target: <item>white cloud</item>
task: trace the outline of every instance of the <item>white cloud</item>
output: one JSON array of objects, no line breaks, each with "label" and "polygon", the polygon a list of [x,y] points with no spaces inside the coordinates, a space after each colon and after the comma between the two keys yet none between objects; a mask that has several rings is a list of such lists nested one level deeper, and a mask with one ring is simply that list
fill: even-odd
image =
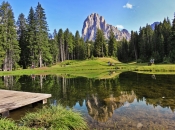
[{"label": "white cloud", "polygon": [[132,9],[133,7],[133,5],[128,3],[122,7],[125,8]]},{"label": "white cloud", "polygon": [[116,25],[116,27],[120,29],[124,29],[124,26],[122,25]]}]

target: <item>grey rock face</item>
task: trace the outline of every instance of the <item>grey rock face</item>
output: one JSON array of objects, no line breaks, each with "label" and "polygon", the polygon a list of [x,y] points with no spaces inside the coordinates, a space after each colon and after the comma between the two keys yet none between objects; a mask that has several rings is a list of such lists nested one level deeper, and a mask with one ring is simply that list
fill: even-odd
[{"label": "grey rock face", "polygon": [[150,25],[153,31],[155,28],[155,26],[160,24],[160,22],[154,22],[154,23]]},{"label": "grey rock face", "polygon": [[82,30],[82,36],[85,42],[87,40],[91,41],[95,41],[95,38],[97,30],[98,29],[104,30],[103,31],[106,39],[109,39],[110,31],[112,29],[114,33],[116,40],[119,41],[123,39],[124,37],[126,40],[130,40],[130,33],[125,29],[121,30],[121,31],[116,28],[118,27],[115,27],[106,23],[105,19],[103,17],[96,13],[92,13],[92,14],[88,16],[84,22]]}]

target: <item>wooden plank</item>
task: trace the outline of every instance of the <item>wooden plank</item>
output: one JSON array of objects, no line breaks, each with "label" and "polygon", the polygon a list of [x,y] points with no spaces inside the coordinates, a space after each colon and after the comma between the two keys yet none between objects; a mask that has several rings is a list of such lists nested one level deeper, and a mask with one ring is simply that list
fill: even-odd
[{"label": "wooden plank", "polygon": [[11,110],[24,106],[35,103],[36,102],[41,101],[44,103],[42,104],[47,103],[47,98],[50,98],[51,96],[51,94],[34,93],[28,92],[13,91],[9,90],[1,90],[0,88],[0,112],[1,114],[5,114],[7,111],[7,113]]}]

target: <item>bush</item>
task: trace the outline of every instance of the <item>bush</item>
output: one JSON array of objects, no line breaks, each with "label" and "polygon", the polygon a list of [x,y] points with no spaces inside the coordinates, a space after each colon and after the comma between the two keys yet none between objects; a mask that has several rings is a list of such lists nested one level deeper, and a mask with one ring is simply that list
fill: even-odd
[{"label": "bush", "polygon": [[0,130],[41,130],[45,129],[50,130],[87,130],[88,128],[87,124],[83,118],[80,113],[76,112],[71,109],[67,109],[60,105],[58,106],[56,106],[46,107],[34,113],[29,113],[21,119],[20,124],[24,126],[19,126],[13,121],[9,119],[4,118],[0,118]]},{"label": "bush", "polygon": [[35,130],[37,129],[32,129],[22,126],[17,126],[17,124],[15,124],[15,122],[9,119],[4,118],[0,118],[0,130]]},{"label": "bush", "polygon": [[94,56],[92,54],[91,59],[92,60],[94,60]]},{"label": "bush", "polygon": [[170,63],[170,58],[165,56],[163,59],[163,63],[166,64]]},{"label": "bush", "polygon": [[141,59],[137,59],[137,63],[142,63],[143,61]]},{"label": "bush", "polygon": [[9,130],[8,129],[12,130],[16,130],[17,128],[16,124],[12,121],[10,120],[1,118],[0,121],[0,129],[2,129],[7,130],[5,129]]},{"label": "bush", "polygon": [[75,112],[71,109],[67,109],[60,105],[56,106],[52,106],[48,108],[44,108],[40,110],[37,112],[33,113],[29,113],[24,117],[22,118],[21,123],[28,127],[35,128],[45,128],[49,130],[70,130],[68,129],[75,130],[86,130],[88,129],[87,124],[82,117],[80,113],[76,112]]}]

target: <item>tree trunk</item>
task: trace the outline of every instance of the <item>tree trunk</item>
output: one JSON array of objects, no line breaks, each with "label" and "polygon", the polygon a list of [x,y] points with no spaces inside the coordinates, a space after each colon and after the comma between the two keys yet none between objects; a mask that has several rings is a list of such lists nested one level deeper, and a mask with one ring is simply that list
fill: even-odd
[{"label": "tree trunk", "polygon": [[10,59],[9,70],[12,70],[13,66],[13,61],[11,51],[9,55]]},{"label": "tree trunk", "polygon": [[63,98],[66,98],[66,85],[67,87],[66,82],[67,78],[66,80],[63,76],[62,79],[62,86]]},{"label": "tree trunk", "polygon": [[13,87],[13,83],[14,85],[13,80],[13,76],[4,76],[4,83],[6,87],[6,88],[11,90]]},{"label": "tree trunk", "polygon": [[40,67],[42,67],[42,56],[40,51],[39,58]]},{"label": "tree trunk", "polygon": [[40,87],[42,91],[43,85],[43,77],[44,76],[40,75]]},{"label": "tree trunk", "polygon": [[6,53],[3,65],[3,71],[7,71],[7,61],[8,63],[7,57],[7,53]]},{"label": "tree trunk", "polygon": [[60,41],[60,54],[61,62],[63,62],[63,46],[62,48],[63,45],[61,39]]},{"label": "tree trunk", "polygon": [[134,45],[134,49],[136,61],[137,63],[137,54],[135,46],[135,43]]}]

